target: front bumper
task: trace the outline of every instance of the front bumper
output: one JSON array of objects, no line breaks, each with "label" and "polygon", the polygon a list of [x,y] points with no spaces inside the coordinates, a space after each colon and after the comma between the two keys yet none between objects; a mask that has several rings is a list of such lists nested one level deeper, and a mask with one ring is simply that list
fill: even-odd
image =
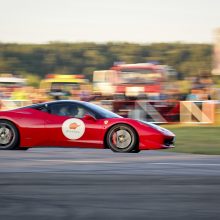
[{"label": "front bumper", "polygon": [[175,146],[174,147],[175,141],[175,137],[165,137],[164,140],[163,147],[166,148],[174,148]]}]

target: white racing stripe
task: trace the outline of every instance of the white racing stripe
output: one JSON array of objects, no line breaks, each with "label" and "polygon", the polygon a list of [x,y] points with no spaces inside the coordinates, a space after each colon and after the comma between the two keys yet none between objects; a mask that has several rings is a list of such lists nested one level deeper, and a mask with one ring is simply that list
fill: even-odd
[{"label": "white racing stripe", "polygon": [[93,164],[100,163],[119,163],[116,161],[112,161],[96,160],[64,160],[66,159],[58,160],[53,160],[53,159],[51,160],[47,159],[49,160],[44,160],[44,159],[42,160],[35,160],[35,161],[50,162],[66,163],[95,163]]},{"label": "white racing stripe", "polygon": [[187,166],[220,166],[220,164],[212,164],[208,163],[210,164],[206,163],[208,164],[204,163],[205,164],[197,163],[165,163],[157,162],[159,163],[155,162],[157,163],[151,163],[149,164],[160,165],[172,165]]},{"label": "white racing stripe", "polygon": [[[58,160],[50,159],[44,159],[40,160],[34,160],[37,161],[47,162],[64,163],[82,163],[87,164],[91,163],[93,164],[100,163],[98,164],[105,163],[116,163],[127,164],[129,161],[124,160],[126,161],[108,160],[81,160],[57,159]],[[164,165],[181,166],[220,166],[220,162],[219,164],[215,163],[202,163],[182,163],[176,162],[178,163],[170,162],[147,162],[141,161],[143,162],[136,162],[138,163],[142,163],[146,165],[146,164],[153,165]],[[130,161],[132,164],[132,162],[136,163],[134,161]]]}]

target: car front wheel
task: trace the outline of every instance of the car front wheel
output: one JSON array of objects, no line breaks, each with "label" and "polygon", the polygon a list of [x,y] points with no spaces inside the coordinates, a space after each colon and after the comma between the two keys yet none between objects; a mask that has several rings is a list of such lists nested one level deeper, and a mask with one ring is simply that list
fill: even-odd
[{"label": "car front wheel", "polygon": [[112,151],[117,152],[132,152],[138,150],[137,147],[138,139],[137,141],[137,136],[135,130],[128,125],[122,124],[116,124],[118,125],[114,125],[108,132],[106,138],[106,142],[108,146]]}]

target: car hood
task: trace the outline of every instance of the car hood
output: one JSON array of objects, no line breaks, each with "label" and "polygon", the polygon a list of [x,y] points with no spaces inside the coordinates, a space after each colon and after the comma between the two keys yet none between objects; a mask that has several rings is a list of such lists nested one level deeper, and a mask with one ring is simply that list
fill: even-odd
[{"label": "car hood", "polygon": [[164,135],[175,136],[175,134],[171,132],[171,131],[167,129],[157,125],[151,122],[147,122],[142,120],[136,120],[139,122],[144,125],[151,127],[164,134]]}]

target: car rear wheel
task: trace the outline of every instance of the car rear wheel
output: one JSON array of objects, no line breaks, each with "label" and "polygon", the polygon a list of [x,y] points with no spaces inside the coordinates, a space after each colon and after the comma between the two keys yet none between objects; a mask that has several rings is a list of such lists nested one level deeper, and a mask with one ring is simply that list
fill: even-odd
[{"label": "car rear wheel", "polygon": [[137,150],[137,137],[136,133],[133,128],[132,128],[128,125],[122,124],[118,124],[114,126],[108,131],[106,138],[106,142],[110,149],[115,152],[132,152],[136,150]]},{"label": "car rear wheel", "polygon": [[0,150],[10,150],[18,148],[19,136],[18,130],[17,129],[14,124],[6,120],[0,120]]}]

